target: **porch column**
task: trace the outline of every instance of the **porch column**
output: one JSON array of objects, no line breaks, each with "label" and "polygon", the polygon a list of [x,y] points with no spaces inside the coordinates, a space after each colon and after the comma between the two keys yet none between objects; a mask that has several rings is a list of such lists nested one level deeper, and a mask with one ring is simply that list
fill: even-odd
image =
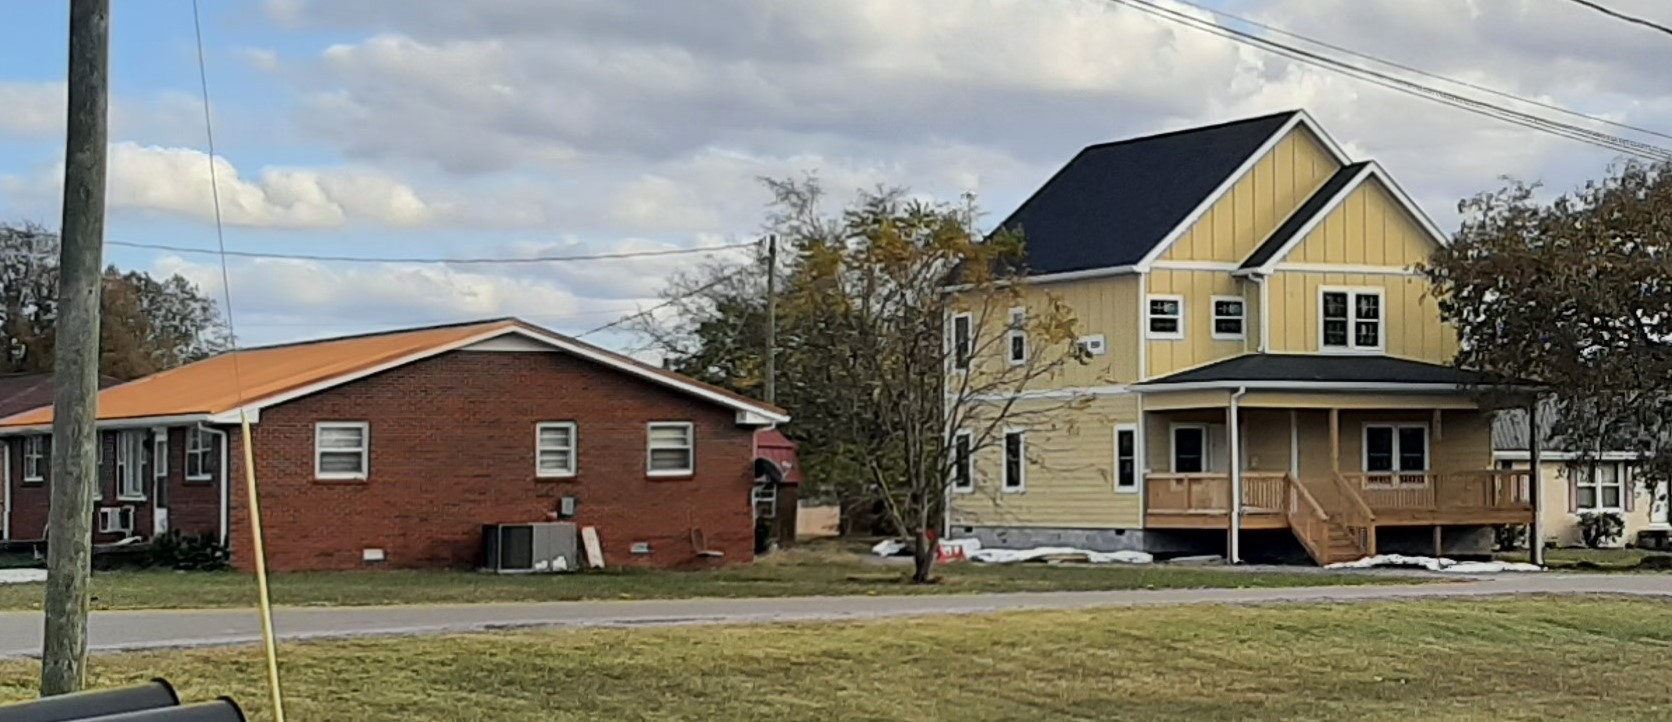
[{"label": "porch column", "polygon": [[1239,400],[1244,391],[1240,390],[1231,395],[1227,407],[1228,450],[1230,458],[1229,463],[1230,504],[1228,550],[1227,559],[1229,563],[1236,564],[1240,563],[1240,535],[1243,510],[1243,497],[1241,483],[1241,463],[1240,456],[1241,432],[1239,420]]},{"label": "porch column", "polygon": [[1289,468],[1290,475],[1294,481],[1299,482],[1299,448],[1298,413],[1297,409],[1289,409],[1289,416],[1290,445]]},{"label": "porch column", "polygon": [[1340,450],[1339,435],[1339,409],[1333,408],[1329,409],[1330,454],[1332,472],[1339,474],[1340,470],[1339,454]]}]

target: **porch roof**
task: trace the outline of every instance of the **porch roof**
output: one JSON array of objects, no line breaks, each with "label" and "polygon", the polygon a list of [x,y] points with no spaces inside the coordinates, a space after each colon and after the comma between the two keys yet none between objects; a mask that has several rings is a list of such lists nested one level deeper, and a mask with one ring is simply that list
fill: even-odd
[{"label": "porch roof", "polygon": [[1266,388],[1292,387],[1297,389],[1318,388],[1395,388],[1408,385],[1413,390],[1455,389],[1488,381],[1488,375],[1453,367],[1380,355],[1280,354],[1252,354],[1243,355],[1140,383],[1139,387],[1156,389],[1200,387],[1225,387],[1248,384]]}]

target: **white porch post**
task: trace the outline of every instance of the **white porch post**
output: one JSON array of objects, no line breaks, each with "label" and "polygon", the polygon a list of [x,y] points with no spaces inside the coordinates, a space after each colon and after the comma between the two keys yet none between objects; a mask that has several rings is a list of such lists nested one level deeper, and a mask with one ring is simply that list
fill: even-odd
[{"label": "white porch post", "polygon": [[1230,563],[1235,564],[1241,563],[1240,546],[1240,535],[1243,513],[1241,461],[1240,455],[1241,431],[1239,420],[1239,400],[1246,392],[1246,388],[1239,388],[1235,393],[1231,394],[1227,409],[1227,424],[1229,440],[1229,464],[1230,504],[1228,550],[1227,558]]}]

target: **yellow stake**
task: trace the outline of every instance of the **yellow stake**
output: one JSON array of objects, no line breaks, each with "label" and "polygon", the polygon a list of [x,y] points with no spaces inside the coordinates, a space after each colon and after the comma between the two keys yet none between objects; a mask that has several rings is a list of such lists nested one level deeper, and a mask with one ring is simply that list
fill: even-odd
[{"label": "yellow stake", "polygon": [[253,450],[251,428],[246,411],[241,407],[239,412],[244,473],[249,503],[253,556],[258,584],[259,606],[262,624],[270,693],[276,722],[285,722],[270,598],[258,494],[253,463]]}]

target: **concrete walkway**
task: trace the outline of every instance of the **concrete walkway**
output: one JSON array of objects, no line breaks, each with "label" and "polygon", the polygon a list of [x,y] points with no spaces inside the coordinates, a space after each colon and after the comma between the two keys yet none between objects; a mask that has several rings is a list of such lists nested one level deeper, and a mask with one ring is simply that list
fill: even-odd
[{"label": "concrete walkway", "polygon": [[[1408,599],[1457,598],[1526,594],[1618,594],[1672,599],[1672,575],[1514,574],[1459,582],[1416,585],[1018,593],[873,597],[863,596],[754,599],[716,599],[381,607],[289,608],[277,610],[275,626],[281,637],[288,640],[451,633],[534,627],[610,627],[873,619],[911,616],[1189,604],[1329,603]],[[259,641],[259,618],[253,609],[219,610],[96,612],[90,621],[90,648],[103,652],[245,644]],[[0,614],[0,659],[39,655],[43,619],[39,612],[4,612]]]}]

